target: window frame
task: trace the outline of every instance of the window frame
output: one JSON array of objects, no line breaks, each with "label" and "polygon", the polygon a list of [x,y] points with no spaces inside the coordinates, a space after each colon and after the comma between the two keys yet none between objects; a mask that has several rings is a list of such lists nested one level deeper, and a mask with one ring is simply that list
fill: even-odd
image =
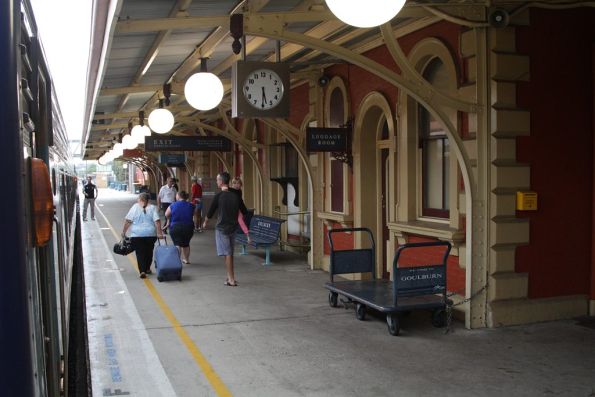
[{"label": "window frame", "polygon": [[[440,131],[432,127],[432,116],[421,104],[417,103],[416,108],[417,119],[416,122],[416,131],[418,143],[417,180],[417,218],[421,220],[430,220],[438,222],[451,223],[451,219],[452,213],[451,208],[454,203],[451,199],[451,189],[456,189],[456,185],[452,182],[456,180],[456,162],[454,168],[452,164],[453,159],[450,152],[450,143],[444,130],[440,126]],[[442,140],[442,155],[441,196],[442,208],[433,208],[427,205],[428,199],[426,195],[428,186],[427,177],[428,168],[427,164],[428,158],[428,150],[427,145],[429,141]],[[442,87],[447,81],[432,81],[427,74],[437,72],[430,69],[435,66],[436,61],[440,62],[440,67],[447,67],[443,59],[438,56],[434,56],[427,59],[425,65],[421,71],[422,75],[430,85]],[[444,150],[447,146],[449,149],[447,156]],[[448,142],[448,146],[443,144]],[[432,134],[438,132],[438,134]]]},{"label": "window frame", "polygon": [[[333,192],[337,195],[337,190],[333,188],[332,167],[334,161],[340,161],[333,156],[332,153],[324,153],[325,173],[325,200],[324,204],[325,212],[333,214],[340,214],[347,215],[351,214],[351,208],[349,199],[350,195],[350,182],[349,175],[350,171],[349,167],[346,163],[342,163],[342,211],[333,210]],[[343,101],[342,118],[344,125],[349,119],[349,103],[345,84],[340,77],[336,76],[331,79],[327,88],[324,102],[325,108],[325,126],[330,127],[338,127],[336,119],[332,113],[331,107],[333,96],[337,89],[341,93]],[[334,123],[330,121],[334,119]]]},{"label": "window frame", "polygon": [[[431,123],[431,115],[422,106],[418,104],[418,130],[420,165],[420,213],[422,217],[427,217],[445,219],[450,219],[450,199],[449,201],[451,175],[446,175],[451,173],[450,160],[450,148],[447,152],[445,149],[450,147],[448,137],[444,131],[438,131],[438,134],[433,134]],[[441,179],[441,202],[442,208],[438,208],[430,207],[428,203],[429,199],[427,195],[429,166],[428,165],[429,158],[428,151],[428,144],[433,141],[442,141],[441,150],[441,168],[442,172]]]}]

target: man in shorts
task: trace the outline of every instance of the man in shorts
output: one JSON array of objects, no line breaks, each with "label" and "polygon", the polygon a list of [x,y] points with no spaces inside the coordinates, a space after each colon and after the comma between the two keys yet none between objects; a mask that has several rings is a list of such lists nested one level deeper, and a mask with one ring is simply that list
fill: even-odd
[{"label": "man in shorts", "polygon": [[228,186],[230,181],[230,175],[226,172],[221,172],[217,177],[217,186],[222,190],[215,195],[204,221],[202,229],[206,228],[209,218],[212,218],[217,210],[219,210],[215,232],[217,252],[218,256],[224,256],[227,274],[225,285],[230,286],[237,286],[234,273],[234,248],[235,234],[239,226],[237,219],[240,211],[245,215],[249,212],[240,196],[228,190]]}]

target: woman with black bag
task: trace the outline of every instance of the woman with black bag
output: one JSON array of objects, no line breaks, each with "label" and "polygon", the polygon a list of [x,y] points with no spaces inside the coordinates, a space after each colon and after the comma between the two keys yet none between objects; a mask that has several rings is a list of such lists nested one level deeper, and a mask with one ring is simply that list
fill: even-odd
[{"label": "woman with black bag", "polygon": [[159,213],[157,209],[154,205],[149,204],[150,195],[147,193],[141,193],[138,197],[137,203],[132,206],[126,216],[123,228],[122,237],[126,239],[126,234],[130,228],[130,238],[132,247],[135,251],[140,274],[140,278],[146,278],[146,274],[151,274],[151,264],[153,260],[153,251],[155,242],[157,238],[163,238]]}]

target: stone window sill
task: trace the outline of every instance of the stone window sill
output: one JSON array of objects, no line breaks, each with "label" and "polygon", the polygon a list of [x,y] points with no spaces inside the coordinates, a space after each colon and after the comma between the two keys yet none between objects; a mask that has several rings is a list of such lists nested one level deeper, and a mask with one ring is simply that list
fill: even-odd
[{"label": "stone window sill", "polygon": [[430,237],[445,241],[449,241],[455,248],[461,243],[465,241],[465,232],[462,230],[454,229],[445,224],[423,221],[411,221],[409,222],[396,222],[388,223],[389,230],[393,233],[399,234],[404,233]]},{"label": "stone window sill", "polygon": [[328,229],[331,225],[331,223],[338,223],[344,228],[353,227],[353,216],[339,213],[322,212],[318,212],[317,215],[325,224]]}]

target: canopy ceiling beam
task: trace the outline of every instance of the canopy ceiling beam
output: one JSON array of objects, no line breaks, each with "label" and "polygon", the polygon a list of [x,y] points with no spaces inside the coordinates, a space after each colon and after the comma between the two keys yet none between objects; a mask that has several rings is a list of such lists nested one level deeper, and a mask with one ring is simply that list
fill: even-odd
[{"label": "canopy ceiling beam", "polygon": [[[286,30],[284,26],[276,24],[272,19],[265,32],[260,23],[254,26],[250,20],[244,20],[244,29],[247,34],[260,35],[275,39],[298,43],[307,48],[315,49],[347,61],[379,77],[401,89],[425,107],[444,127],[448,136],[455,144],[453,148],[464,169],[471,169],[471,162],[461,139],[454,126],[440,106],[436,106],[433,100],[436,90],[428,92],[418,90],[417,85],[395,72],[373,60],[364,56],[327,41],[313,38],[297,33]],[[462,174],[465,182],[472,192],[476,192],[476,182],[466,174]],[[473,109],[464,109],[469,112]]]},{"label": "canopy ceiling beam", "polygon": [[[147,71],[158,54],[159,48],[164,41],[169,37],[172,30],[162,29],[154,40],[150,49],[146,53],[131,82],[131,85],[137,85]],[[178,15],[183,14],[192,1],[193,0],[178,0],[170,11],[169,16],[174,18]],[[125,93],[122,97],[115,112],[120,112],[124,107],[128,101],[129,97],[129,93]],[[160,92],[161,88],[159,88]]]},{"label": "canopy ceiling beam", "polygon": [[[184,82],[194,69],[200,65],[201,58],[208,57],[212,54],[214,50],[229,34],[229,20],[230,16],[226,14],[224,23],[214,26],[215,30],[203,41],[197,45],[196,49],[184,60],[172,74],[169,80],[173,85],[180,84],[184,85]],[[143,110],[147,110],[158,100],[159,91],[157,91],[142,107]],[[271,0],[260,0],[251,6],[253,9],[258,10],[266,5]],[[239,5],[243,5],[241,3],[231,10],[230,14],[235,13]],[[219,74],[211,68],[210,73]],[[176,103],[182,102],[180,98]],[[224,83],[224,90],[226,86]]]},{"label": "canopy ceiling beam", "polygon": [[477,113],[478,105],[444,93],[434,87],[425,80],[410,63],[407,57],[402,50],[397,40],[394,36],[390,24],[385,23],[381,26],[381,30],[384,41],[393,59],[401,70],[401,74],[412,83],[417,85],[417,89],[421,92],[426,92],[426,96],[439,105],[447,106],[461,111]]}]

